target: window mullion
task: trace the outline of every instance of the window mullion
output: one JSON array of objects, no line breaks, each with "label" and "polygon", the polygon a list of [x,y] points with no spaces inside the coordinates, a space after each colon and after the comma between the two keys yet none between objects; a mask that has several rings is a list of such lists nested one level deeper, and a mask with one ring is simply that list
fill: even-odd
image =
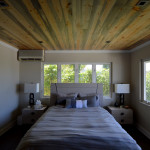
[{"label": "window mullion", "polygon": [[96,64],[92,64],[92,83],[96,83]]},{"label": "window mullion", "polygon": [[144,61],[144,100],[147,100],[146,95],[146,63]]},{"label": "window mullion", "polygon": [[58,71],[57,76],[57,82],[60,83],[61,83],[61,64],[58,64],[57,69],[57,73]]},{"label": "window mullion", "polygon": [[78,64],[75,64],[75,83],[78,83],[79,82],[78,77],[78,71],[79,73],[78,68]]},{"label": "window mullion", "polygon": [[41,88],[40,97],[43,97],[44,95],[44,63],[41,63]]},{"label": "window mullion", "polygon": [[111,87],[112,79],[112,63],[110,63],[109,68],[110,68],[109,71],[109,96],[112,97],[112,85]]}]

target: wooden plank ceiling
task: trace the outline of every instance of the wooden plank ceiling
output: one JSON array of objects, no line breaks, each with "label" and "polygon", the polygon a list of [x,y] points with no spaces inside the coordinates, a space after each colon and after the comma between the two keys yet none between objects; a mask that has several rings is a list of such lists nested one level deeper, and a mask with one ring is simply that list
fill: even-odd
[{"label": "wooden plank ceiling", "polygon": [[[124,50],[131,49],[149,40],[150,40],[150,2],[143,6],[137,6],[138,0],[0,0],[1,5],[0,8],[0,40],[10,44],[20,49],[34,49],[57,50],[101,50],[99,49],[108,50]],[[4,1],[7,5],[5,7]]]}]

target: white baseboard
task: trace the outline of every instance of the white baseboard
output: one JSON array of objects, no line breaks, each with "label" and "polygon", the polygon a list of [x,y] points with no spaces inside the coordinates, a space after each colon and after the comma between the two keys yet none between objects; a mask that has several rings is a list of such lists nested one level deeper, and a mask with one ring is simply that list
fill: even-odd
[{"label": "white baseboard", "polygon": [[11,128],[16,125],[16,119],[10,122],[2,128],[0,130],[0,136],[10,129]]},{"label": "white baseboard", "polygon": [[148,138],[150,139],[150,132],[143,128],[140,124],[136,124],[137,129],[141,132]]}]

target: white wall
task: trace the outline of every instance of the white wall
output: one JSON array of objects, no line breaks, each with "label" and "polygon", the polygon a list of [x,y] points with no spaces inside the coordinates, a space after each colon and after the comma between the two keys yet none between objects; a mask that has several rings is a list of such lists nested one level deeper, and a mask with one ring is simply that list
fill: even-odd
[{"label": "white wall", "polygon": [[140,67],[141,59],[150,59],[150,45],[137,49],[139,50],[132,53],[131,54],[131,65],[132,63],[131,70],[131,76],[132,94],[132,107],[134,108],[135,114],[134,113],[136,124],[137,122],[138,127],[146,133],[144,134],[149,134],[148,136],[150,137],[150,106],[144,104],[139,101],[141,100],[140,97],[141,88],[140,81],[141,80],[140,73]]},{"label": "white wall", "polygon": [[[23,108],[29,105],[29,94],[24,94],[24,83],[41,83],[41,62],[20,62],[20,88],[21,86],[20,91],[20,104],[21,108]],[[35,99],[38,99],[36,98],[40,99],[40,95],[39,93],[35,93],[37,94],[33,94],[35,95]]]},{"label": "white wall", "polygon": [[14,48],[9,47],[5,46],[6,45],[1,42],[0,43],[0,134],[1,134],[7,130],[14,122],[15,119],[16,121],[16,117],[18,113],[19,103],[19,91],[18,87],[19,83],[19,63],[17,60],[17,49],[15,52]]},{"label": "white wall", "polygon": [[[53,63],[57,63],[59,62],[64,63],[62,62],[75,63],[93,63],[108,62],[112,62],[112,83],[130,83],[130,54],[128,53],[46,53],[45,60],[45,62]],[[41,63],[39,62],[20,62],[20,81],[22,85],[26,82],[37,82],[41,83]],[[28,105],[28,94],[24,94],[23,91],[23,87],[20,95],[21,105],[21,107],[24,107]],[[104,100],[104,105],[107,105],[114,104],[115,100],[116,100],[115,95],[113,92],[112,98]],[[128,104],[129,104],[130,94],[129,95],[125,95],[125,103]],[[42,99],[43,103],[49,104],[49,99]],[[40,98],[40,94],[36,94],[37,98]]]}]

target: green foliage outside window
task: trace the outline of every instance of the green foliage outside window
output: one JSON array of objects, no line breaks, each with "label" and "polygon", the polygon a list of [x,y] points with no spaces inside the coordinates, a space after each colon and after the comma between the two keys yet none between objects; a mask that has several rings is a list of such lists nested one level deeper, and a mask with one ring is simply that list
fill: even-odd
[{"label": "green foliage outside window", "polygon": [[79,65],[79,83],[92,83],[92,65]]},{"label": "green foliage outside window", "polygon": [[61,65],[61,83],[74,83],[75,81],[75,68],[73,64],[69,65],[71,64],[67,65]]},{"label": "green foliage outside window", "polygon": [[45,64],[44,67],[44,96],[50,96],[50,84],[53,83],[57,83],[57,65],[51,65],[53,64],[49,65]]},{"label": "green foliage outside window", "polygon": [[146,74],[146,100],[149,101],[150,101],[150,71],[147,71]]},{"label": "green foliage outside window", "polygon": [[100,71],[97,69],[96,70],[96,82],[99,83],[103,83],[103,95],[105,96],[109,96],[110,90],[110,66],[108,65],[101,65],[103,66]]},{"label": "green foliage outside window", "polygon": [[[50,96],[50,84],[53,83],[57,83],[57,65],[51,65],[53,64],[47,65],[45,63],[44,68],[44,96]],[[98,69],[96,69],[96,82],[99,83],[103,83],[103,92],[104,96],[109,96],[110,90],[110,65],[106,65],[108,64],[104,65],[100,65],[102,66],[100,70]],[[61,82],[64,83],[74,83],[75,81],[75,68],[73,64],[69,65],[61,65]],[[92,83],[92,65],[79,65],[79,83]]]}]

